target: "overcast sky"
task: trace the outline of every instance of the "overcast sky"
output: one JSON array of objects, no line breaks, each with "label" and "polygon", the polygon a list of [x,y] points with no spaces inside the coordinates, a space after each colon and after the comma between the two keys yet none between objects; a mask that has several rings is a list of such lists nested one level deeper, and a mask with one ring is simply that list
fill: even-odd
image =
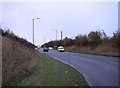
[{"label": "overcast sky", "polygon": [[35,19],[35,44],[38,45],[42,45],[42,44],[51,40],[55,40],[56,39],[55,30],[57,30],[58,34],[57,39],[60,39],[60,31],[63,31],[63,37],[65,37],[74,38],[76,35],[81,34],[87,34],[91,31],[101,30],[103,29],[106,33],[107,35],[112,36],[112,33],[118,30],[118,3],[116,2],[2,2],[2,6],[0,5],[2,8],[2,21],[0,24],[1,25],[5,28],[7,29],[8,28],[14,32],[17,35],[26,39],[31,42],[32,42],[32,32],[33,28],[32,21],[33,18],[39,18],[39,20],[37,19]]}]

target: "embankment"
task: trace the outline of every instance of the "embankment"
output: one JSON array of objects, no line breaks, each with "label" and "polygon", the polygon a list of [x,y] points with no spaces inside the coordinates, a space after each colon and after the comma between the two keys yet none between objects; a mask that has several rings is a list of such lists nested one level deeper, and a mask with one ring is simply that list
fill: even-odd
[{"label": "embankment", "polygon": [[35,50],[32,48],[23,44],[16,40],[9,37],[3,36],[2,37],[2,77],[3,75],[2,80],[2,86],[10,86],[14,85],[15,86],[18,82],[27,77],[31,74],[34,69],[35,65],[36,66],[38,59],[37,55],[35,54]]}]

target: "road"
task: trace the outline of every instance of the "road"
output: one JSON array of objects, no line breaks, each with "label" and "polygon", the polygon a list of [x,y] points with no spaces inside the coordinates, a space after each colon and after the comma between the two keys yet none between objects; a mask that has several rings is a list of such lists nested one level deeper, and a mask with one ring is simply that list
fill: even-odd
[{"label": "road", "polygon": [[[99,56],[95,55],[82,54],[78,53],[64,52],[59,52],[55,50],[51,50],[51,51],[45,53],[48,55],[52,57],[69,65],[75,68],[83,75],[90,85],[91,86],[118,86],[118,59],[119,58],[115,57]],[[42,52],[41,50],[38,51]]]}]

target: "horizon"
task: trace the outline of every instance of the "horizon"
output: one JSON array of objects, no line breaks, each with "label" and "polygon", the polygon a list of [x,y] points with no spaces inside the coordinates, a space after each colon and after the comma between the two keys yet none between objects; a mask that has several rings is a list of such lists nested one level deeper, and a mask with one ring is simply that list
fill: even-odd
[{"label": "horizon", "polygon": [[20,37],[22,37],[26,39],[30,42],[32,43],[32,19],[35,18],[39,18],[39,20],[35,19],[35,44],[37,45],[41,45],[51,40],[55,40],[56,38],[56,35],[55,30],[57,30],[58,37],[57,39],[60,39],[60,32],[63,31],[63,38],[67,37],[69,38],[73,38],[78,35],[81,34],[85,35],[84,34],[88,35],[88,33],[92,31],[96,31],[100,30],[100,31],[104,30],[107,35],[108,36],[112,36],[114,32],[116,32],[118,29],[118,3],[116,2],[71,2],[38,2],[40,3],[32,2],[20,2],[22,3],[16,2],[6,2],[2,3],[2,17],[3,21],[2,24],[3,28],[7,29],[11,29],[11,31]]}]

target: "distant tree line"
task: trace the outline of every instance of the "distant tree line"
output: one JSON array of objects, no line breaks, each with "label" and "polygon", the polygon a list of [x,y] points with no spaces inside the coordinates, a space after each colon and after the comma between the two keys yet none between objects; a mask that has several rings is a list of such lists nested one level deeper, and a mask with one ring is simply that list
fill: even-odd
[{"label": "distant tree line", "polygon": [[68,47],[66,46],[71,46],[75,45],[76,46],[80,46],[84,47],[87,46],[91,46],[95,47],[101,44],[108,45],[112,47],[119,48],[120,48],[120,31],[114,32],[112,37],[108,37],[104,31],[104,30],[100,31],[92,31],[87,35],[83,35],[81,34],[76,36],[75,39],[72,39],[67,37],[62,40],[54,41],[50,41],[46,43],[41,46],[42,47],[46,46],[47,47],[51,46],[51,47],[63,45],[62,46]]},{"label": "distant tree line", "polygon": [[14,40],[15,41],[19,42],[23,44],[28,47],[32,48],[36,47],[36,46],[29,42],[25,39],[24,38],[20,38],[20,37],[15,35],[12,31],[8,30],[3,30],[1,27],[0,30],[0,35],[2,35],[4,37],[8,37]]}]

